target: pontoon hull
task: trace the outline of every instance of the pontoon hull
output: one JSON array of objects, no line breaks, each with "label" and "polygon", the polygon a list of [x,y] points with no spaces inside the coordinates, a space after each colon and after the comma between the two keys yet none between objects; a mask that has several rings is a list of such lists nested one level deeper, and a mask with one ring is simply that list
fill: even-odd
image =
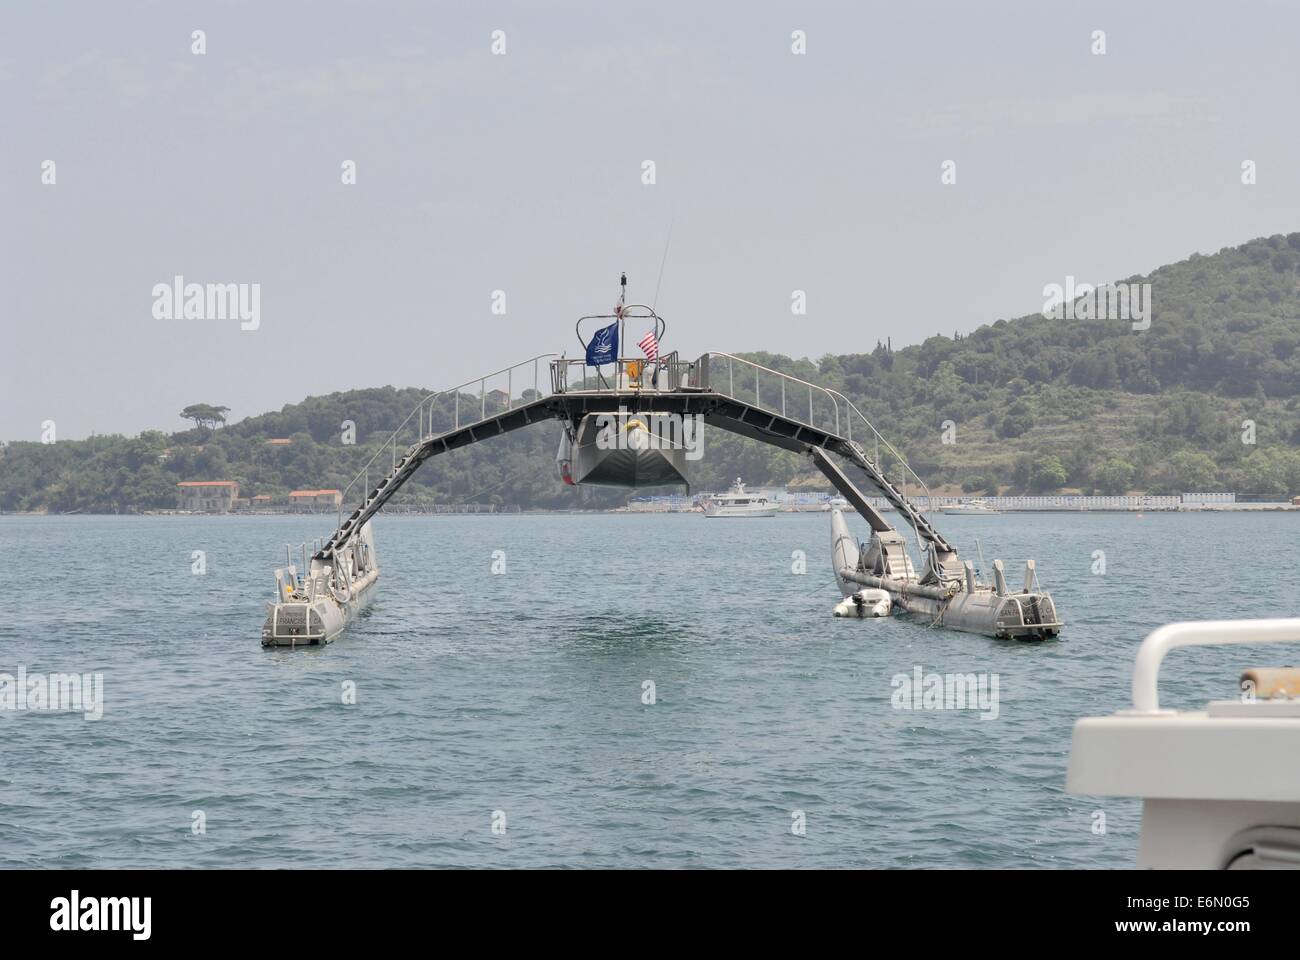
[{"label": "pontoon hull", "polygon": [[964,583],[934,583],[915,575],[897,534],[874,534],[870,549],[864,553],[849,530],[843,513],[837,510],[832,511],[832,564],[842,597],[849,598],[866,587],[887,591],[895,613],[914,615],[932,625],[1003,639],[1042,640],[1057,637],[1061,628],[1052,599],[1046,592],[1009,592],[997,561],[998,581],[996,585],[976,584],[972,572]]},{"label": "pontoon hull", "polygon": [[378,571],[367,579],[357,583],[354,600],[340,604],[331,598],[310,603],[291,602],[272,604],[262,630],[262,646],[267,647],[323,646],[335,640],[357,616],[370,604],[377,586]]},{"label": "pontoon hull", "polygon": [[300,575],[292,563],[276,571],[278,602],[268,603],[268,613],[262,629],[262,646],[269,647],[323,646],[333,641],[370,603],[377,587],[379,571],[371,527],[367,521],[355,537],[331,553],[312,557],[304,574]]}]

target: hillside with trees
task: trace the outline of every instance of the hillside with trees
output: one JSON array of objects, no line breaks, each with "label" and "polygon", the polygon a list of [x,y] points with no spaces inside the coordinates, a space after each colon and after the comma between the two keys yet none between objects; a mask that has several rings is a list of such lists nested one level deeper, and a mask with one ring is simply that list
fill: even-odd
[{"label": "hillside with trees", "polygon": [[[936,336],[897,351],[879,343],[866,352],[802,360],[757,352],[748,359],[844,392],[908,456],[911,466],[936,490],[985,493],[1077,491],[1102,493],[1231,490],[1243,495],[1278,497],[1300,495],[1300,233],[1259,239],[1209,256],[1197,255],[1123,282],[1152,283],[1150,329],[1135,331],[1127,320],[1000,319],[965,335]],[[178,480],[238,479],[242,497],[263,493],[282,500],[291,489],[342,487],[428,390],[389,386],[311,397],[277,411],[225,424],[226,408],[202,402],[185,408],[194,429],[43,444],[17,441],[0,447],[0,511],[124,512],[175,507]],[[546,423],[430,460],[399,495],[405,502],[510,504],[530,508],[600,508],[625,502],[628,491],[567,487],[557,479],[553,462],[560,426]],[[694,490],[722,489],[738,474],[752,485],[821,479],[799,456],[706,428],[704,458],[689,465]],[[356,423],[355,445],[342,442],[342,422]]]}]

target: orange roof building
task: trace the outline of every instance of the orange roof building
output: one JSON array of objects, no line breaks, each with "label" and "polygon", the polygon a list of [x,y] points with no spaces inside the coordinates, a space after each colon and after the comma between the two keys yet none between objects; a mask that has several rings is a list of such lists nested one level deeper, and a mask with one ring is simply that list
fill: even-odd
[{"label": "orange roof building", "polygon": [[305,489],[292,491],[289,495],[290,504],[304,509],[326,509],[335,510],[341,505],[342,495],[338,489]]}]

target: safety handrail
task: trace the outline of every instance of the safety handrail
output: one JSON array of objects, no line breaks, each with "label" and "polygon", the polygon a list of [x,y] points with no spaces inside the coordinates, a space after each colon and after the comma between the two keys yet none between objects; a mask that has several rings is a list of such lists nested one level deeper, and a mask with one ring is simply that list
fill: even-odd
[{"label": "safety handrail", "polygon": [[[456,395],[453,429],[460,429],[460,393],[466,387],[479,385],[480,419],[486,417],[486,381],[505,374],[507,378],[507,410],[513,409],[515,401],[513,389],[513,372],[532,363],[534,370],[533,388],[538,398],[549,394],[541,394],[540,362],[558,357],[556,353],[544,353],[446,389],[429,394],[422,398],[388,438],[383,441],[343,490],[339,502],[336,534],[343,524],[343,505],[348,502],[348,495],[358,483],[364,479],[364,495],[360,506],[364,506],[370,495],[369,470],[382,453],[389,452],[391,456],[390,472],[396,469],[398,440],[413,418],[418,418],[416,442],[421,442],[432,435],[433,404],[438,400],[449,395]],[[427,404],[428,408],[427,434],[424,411]]]},{"label": "safety handrail", "polygon": [[[875,439],[891,453],[913,480],[921,487],[928,502],[932,497],[927,484],[912,468],[900,451],[889,442],[847,397],[837,391],[830,392],[843,401],[848,411],[855,415],[871,432]],[[851,428],[847,439],[852,440]]]},{"label": "safety handrail", "polygon": [[[701,357],[701,362],[707,362],[707,358],[720,357],[732,362],[743,364],[806,388],[820,392],[830,400],[836,415],[836,428],[833,433],[853,442],[852,421],[846,414],[853,413],[880,443],[896,458],[910,476],[925,492],[927,498],[931,496],[927,484],[910,466],[905,458],[879,431],[848,397],[840,392],[731,354],[720,352],[710,352]],[[787,396],[783,390],[781,414],[789,419],[799,419],[790,415],[785,401]],[[729,379],[729,395],[736,399],[741,399],[734,391],[734,376]],[[812,420],[812,409],[810,405],[810,419],[801,421],[809,426],[818,427]],[[756,385],[756,406],[762,407],[760,392]],[[845,416],[841,420],[840,411],[842,403]],[[710,383],[711,387],[721,393],[717,385]],[[775,412],[774,404],[771,412]]]},{"label": "safety handrail", "polygon": [[1178,647],[1229,644],[1246,644],[1300,641],[1300,618],[1274,618],[1172,623],[1158,628],[1145,638],[1136,655],[1132,679],[1133,714],[1165,715],[1173,711],[1159,709],[1158,674],[1162,660],[1169,651]]},{"label": "safety handrail", "polygon": [[[826,431],[842,437],[838,395],[829,389],[783,372],[728,353],[712,351],[701,356],[699,363],[708,379],[708,386],[719,393],[723,393],[718,384],[713,383],[708,367],[710,360],[715,357],[727,359],[728,363],[728,389],[725,394],[735,399],[749,402],[735,391],[734,363],[751,367],[755,372],[755,406],[762,408],[761,387],[758,376],[760,371],[781,378],[781,415],[817,429],[827,429],[815,421],[813,404],[811,398],[813,390],[819,392],[830,400],[834,413],[834,429]],[[784,385],[789,382],[809,390],[809,420],[801,420],[788,412],[787,393]],[[776,405],[772,404],[769,412],[776,412]]]},{"label": "safety handrail", "polygon": [[[764,405],[758,374],[762,372],[780,378],[780,411],[782,416],[818,429],[827,429],[827,425],[817,423],[812,399],[814,391],[818,391],[829,400],[834,416],[833,428],[826,431],[853,443],[853,418],[860,420],[879,444],[895,457],[906,472],[924,492],[928,502],[932,498],[927,484],[910,466],[905,457],[890,443],[846,396],[839,392],[737,356],[721,352],[711,352],[700,357],[700,365],[705,366],[712,357],[725,358],[728,364],[727,394],[735,399],[746,399],[736,394],[734,364],[740,364],[755,369],[755,406],[776,413],[776,404]],[[803,420],[789,412],[787,383],[796,384],[799,389],[808,391],[808,420]],[[918,549],[924,550],[920,531],[914,518],[908,517],[917,539]],[[722,394],[721,385],[713,383],[710,377],[709,387]],[[900,495],[910,502],[905,491],[899,490]],[[913,509],[920,513],[920,506],[913,504]],[[875,468],[880,469],[877,461]]]},{"label": "safety handrail", "polygon": [[[710,388],[748,403],[747,398],[738,394],[735,385],[735,364],[754,369],[754,406],[775,413],[778,409],[775,403],[765,403],[762,398],[760,374],[764,373],[780,378],[780,412],[782,416],[831,433],[853,444],[853,423],[855,416],[867,428],[871,436],[897,460],[905,472],[923,491],[928,504],[933,498],[927,484],[912,468],[904,456],[844,394],[741,357],[721,352],[703,354],[699,361]],[[800,391],[808,390],[808,420],[803,420],[789,411],[787,384],[795,384]],[[903,489],[897,493],[912,507],[907,519],[915,534],[918,549],[924,554],[925,548],[918,521],[922,510]],[[709,361],[713,356],[727,360],[727,391],[722,390],[721,385],[713,382],[708,370]],[[817,422],[813,393],[818,392],[828,400],[834,421],[833,426]],[[888,476],[880,469],[878,451],[872,467],[888,481]]]},{"label": "safety handrail", "polygon": [[[583,357],[570,358],[562,357],[551,362],[552,394],[559,394],[586,391],[602,392],[626,390],[651,392],[662,389],[659,380],[660,373],[666,371],[668,375],[666,390],[673,391],[679,389],[680,372],[693,365],[680,359],[676,350],[652,360],[643,357],[620,357],[600,366],[614,366],[613,378],[607,381],[599,366],[589,365]],[[569,371],[581,368],[581,379],[575,384],[570,384]]]},{"label": "safety handrail", "polygon": [[[830,391],[846,404],[847,410],[857,417],[869,429],[876,440],[897,460],[904,470],[919,486],[924,492],[927,508],[932,507],[934,498],[924,480],[912,469],[904,456],[888,441],[847,397],[837,391]],[[918,540],[918,549],[924,550],[920,542],[920,532],[914,522],[913,528]],[[914,508],[919,510],[919,506],[914,503],[915,498],[907,497],[906,491],[899,491],[904,497],[913,502]],[[877,455],[876,469],[880,469]],[[848,439],[852,440],[850,428]]]}]

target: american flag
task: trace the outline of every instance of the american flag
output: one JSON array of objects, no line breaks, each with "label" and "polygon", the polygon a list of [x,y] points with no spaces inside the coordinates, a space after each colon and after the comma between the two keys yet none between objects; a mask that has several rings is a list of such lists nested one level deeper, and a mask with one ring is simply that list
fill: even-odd
[{"label": "american flag", "polygon": [[658,357],[658,345],[656,336],[653,329],[639,341],[638,345],[649,361],[656,361]]}]

